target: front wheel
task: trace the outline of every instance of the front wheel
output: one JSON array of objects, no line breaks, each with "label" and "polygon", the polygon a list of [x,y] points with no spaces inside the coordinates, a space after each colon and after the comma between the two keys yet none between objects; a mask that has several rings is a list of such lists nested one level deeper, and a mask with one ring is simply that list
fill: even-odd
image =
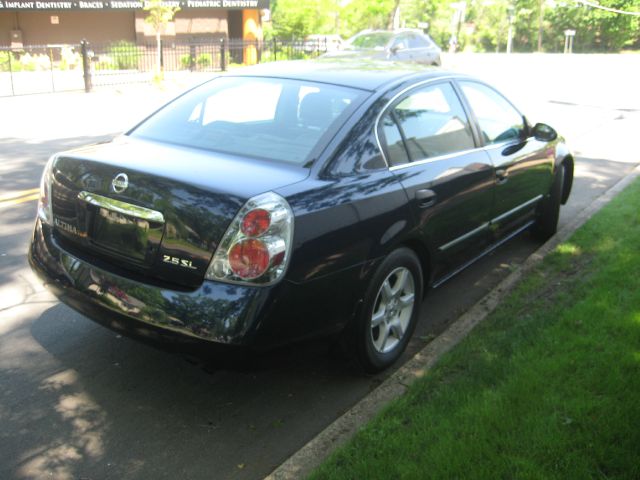
[{"label": "front wheel", "polygon": [[404,351],[415,329],[422,297],[423,277],[420,263],[414,252],[407,248],[399,248],[386,257],[376,271],[369,286],[352,335],[352,343],[359,362],[365,371],[372,373],[380,371],[392,365]]},{"label": "front wheel", "polygon": [[562,201],[563,187],[566,167],[563,162],[558,168],[549,195],[541,202],[538,216],[532,230],[534,237],[540,240],[545,241],[556,233],[559,218],[560,206]]}]

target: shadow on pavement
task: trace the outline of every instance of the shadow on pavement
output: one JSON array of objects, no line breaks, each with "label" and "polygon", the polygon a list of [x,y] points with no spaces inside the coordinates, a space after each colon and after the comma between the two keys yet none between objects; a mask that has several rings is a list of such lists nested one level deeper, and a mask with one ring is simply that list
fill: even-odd
[{"label": "shadow on pavement", "polygon": [[[0,394],[3,428],[0,432],[0,478],[43,478],[53,474],[54,478],[257,478],[268,473],[334,418],[380,382],[354,374],[344,363],[329,356],[325,345],[313,344],[268,354],[252,369],[207,373],[177,356],[153,349],[117,335],[96,325],[59,303],[45,311],[33,323],[7,333],[0,346],[10,344],[15,357],[13,367],[0,369],[0,383],[7,386]],[[314,416],[314,410],[324,413]]]},{"label": "shadow on pavement", "polygon": [[41,171],[49,156],[57,152],[66,150],[85,145],[106,141],[114,137],[112,135],[76,137],[64,139],[39,141],[27,141],[17,138],[0,138],[0,194],[20,190],[35,188],[39,185]]}]

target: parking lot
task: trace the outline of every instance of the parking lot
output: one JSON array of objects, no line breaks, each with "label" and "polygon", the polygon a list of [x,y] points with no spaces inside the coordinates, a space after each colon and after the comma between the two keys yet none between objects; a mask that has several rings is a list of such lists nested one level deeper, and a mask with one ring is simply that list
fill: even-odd
[{"label": "parking lot", "polygon": [[[335,355],[324,341],[274,352],[249,368],[206,371],[176,356],[161,352],[108,331],[56,301],[41,285],[27,266],[25,255],[35,213],[35,193],[42,168],[49,155],[55,151],[111,137],[191,83],[201,80],[201,76],[173,83],[165,90],[143,85],[93,92],[0,98],[0,352],[0,479],[70,478],[114,479],[153,478],[262,478],[375,387],[389,374],[365,377]],[[445,67],[468,72],[489,80],[514,99],[533,120],[549,123],[566,136],[577,157],[574,189],[568,205],[562,209],[561,224],[566,223],[638,164],[640,157],[634,141],[640,129],[640,95],[635,84],[640,73],[640,55],[512,55],[461,55],[445,58]],[[405,359],[411,356],[478,300],[540,245],[524,234],[427,295],[418,327]]]}]

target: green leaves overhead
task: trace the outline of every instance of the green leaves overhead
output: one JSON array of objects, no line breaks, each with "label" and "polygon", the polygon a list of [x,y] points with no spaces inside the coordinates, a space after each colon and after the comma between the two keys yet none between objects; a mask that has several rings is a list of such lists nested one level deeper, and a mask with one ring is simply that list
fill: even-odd
[{"label": "green leaves overhead", "polygon": [[144,8],[148,15],[145,19],[145,22],[151,24],[156,31],[160,30],[164,27],[171,21],[172,21],[174,16],[180,9],[179,7],[173,7],[164,5],[161,0],[148,0]]},{"label": "green leaves overhead", "polygon": [[[464,19],[460,22],[458,40],[459,49],[470,51],[505,52],[509,25],[509,11],[513,11],[513,52],[534,52],[538,49],[539,24],[541,20],[542,51],[562,52],[564,47],[564,31],[568,29],[576,30],[574,52],[607,52],[618,51],[623,48],[640,48],[640,17],[609,12],[586,5],[579,0],[468,0],[466,4]],[[394,10],[398,5],[400,14],[400,26],[416,28],[425,22],[429,24],[429,33],[440,46],[446,49],[452,33],[458,30],[458,25],[454,20],[457,0],[272,0],[272,34],[280,38],[301,38],[314,33],[340,33],[345,39],[365,28],[385,29],[390,25]],[[630,12],[640,12],[640,0],[590,0],[602,6]]]}]

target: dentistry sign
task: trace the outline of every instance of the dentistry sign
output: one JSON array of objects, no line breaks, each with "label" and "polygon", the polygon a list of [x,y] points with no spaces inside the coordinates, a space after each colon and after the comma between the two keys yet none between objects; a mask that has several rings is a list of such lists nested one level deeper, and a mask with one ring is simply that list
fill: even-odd
[{"label": "dentistry sign", "polygon": [[[62,10],[142,10],[148,2],[133,0],[103,1],[32,1],[0,0],[0,11],[4,10],[37,11]],[[178,7],[181,9],[200,9],[204,8],[215,9],[269,9],[269,0],[176,0],[162,2],[165,6]]]}]

